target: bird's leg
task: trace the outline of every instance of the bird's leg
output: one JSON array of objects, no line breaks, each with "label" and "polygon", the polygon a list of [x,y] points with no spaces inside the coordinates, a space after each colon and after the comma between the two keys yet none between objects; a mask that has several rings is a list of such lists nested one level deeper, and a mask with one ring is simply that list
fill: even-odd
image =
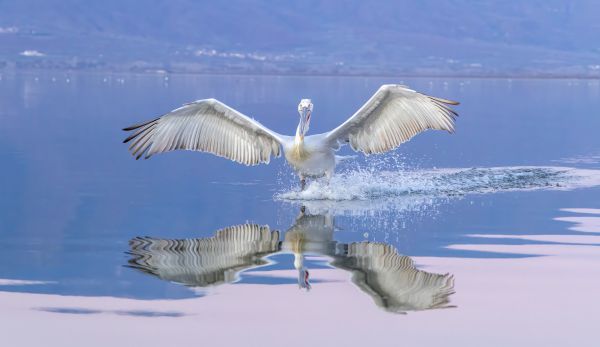
[{"label": "bird's leg", "polygon": [[304,191],[306,187],[306,178],[304,176],[300,176],[300,179],[301,191]]},{"label": "bird's leg", "polygon": [[333,174],[333,170],[329,170],[325,172],[325,180],[327,184],[328,185],[329,185]]}]

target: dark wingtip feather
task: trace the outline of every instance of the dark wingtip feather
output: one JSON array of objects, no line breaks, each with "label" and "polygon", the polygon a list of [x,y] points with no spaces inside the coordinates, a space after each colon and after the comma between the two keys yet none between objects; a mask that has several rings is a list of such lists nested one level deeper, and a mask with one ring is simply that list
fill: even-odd
[{"label": "dark wingtip feather", "polygon": [[122,129],[124,131],[129,131],[134,130],[151,123],[156,121],[161,118],[160,117],[147,121],[143,123],[136,124]]},{"label": "dark wingtip feather", "polygon": [[457,106],[455,105],[460,105],[460,102],[452,100],[444,99],[443,99],[437,98],[444,103],[451,105]]},{"label": "dark wingtip feather", "polygon": [[123,143],[127,143],[139,135],[141,135],[137,133],[135,134],[134,134],[126,138],[121,142]]},{"label": "dark wingtip feather", "polygon": [[156,123],[149,123],[149,125],[147,125],[142,128],[136,128],[139,129],[139,130],[135,132],[122,141],[124,142],[122,143],[126,143],[133,139],[138,137],[139,136],[145,136],[142,134],[149,132],[152,128],[156,126]]},{"label": "dark wingtip feather", "polygon": [[429,96],[431,98],[437,101],[441,102],[445,104],[452,105],[459,105],[460,103],[461,102],[445,99],[437,97]]}]

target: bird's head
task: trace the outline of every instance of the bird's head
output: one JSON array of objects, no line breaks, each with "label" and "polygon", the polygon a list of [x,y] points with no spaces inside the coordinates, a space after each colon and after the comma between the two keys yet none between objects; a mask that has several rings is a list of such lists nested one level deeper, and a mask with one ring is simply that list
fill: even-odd
[{"label": "bird's head", "polygon": [[299,288],[308,291],[311,289],[310,279],[309,278],[309,273],[308,269],[304,268],[302,268],[298,270],[298,282]]},{"label": "bird's head", "polygon": [[302,99],[298,106],[298,111],[300,116],[300,120],[298,128],[297,134],[302,140],[309,128],[311,116],[313,108],[313,105],[310,99]]}]

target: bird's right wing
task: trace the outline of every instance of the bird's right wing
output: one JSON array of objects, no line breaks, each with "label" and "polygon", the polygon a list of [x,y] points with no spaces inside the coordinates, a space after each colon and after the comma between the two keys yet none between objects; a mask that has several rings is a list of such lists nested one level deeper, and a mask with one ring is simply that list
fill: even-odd
[{"label": "bird's right wing", "polygon": [[202,287],[235,281],[239,272],[246,269],[262,265],[267,262],[261,258],[279,250],[279,232],[270,230],[269,226],[262,226],[254,224],[244,224],[230,227],[217,231],[213,237],[193,239],[159,239],[147,237],[136,237],[130,241],[130,255],[129,266],[165,280],[195,287]]},{"label": "bird's right wing", "polygon": [[436,274],[423,271],[416,268],[411,258],[398,254],[395,248],[387,244],[370,242],[360,242],[349,244],[347,255],[336,257],[332,265],[339,268],[351,271],[353,275],[352,280],[356,285],[373,298],[377,305],[388,311],[399,313],[403,313],[407,311],[420,310],[449,307],[449,296],[454,293],[454,283],[453,276],[449,274]]},{"label": "bird's right wing", "polygon": [[338,148],[340,144],[349,143],[354,151],[361,151],[366,154],[381,153],[391,150],[397,147],[419,133],[429,129],[454,131],[454,120],[457,115],[448,105],[458,105],[458,102],[443,99],[422,94],[401,85],[383,85],[356,113],[338,127],[325,134],[325,141],[334,148]]},{"label": "bird's right wing", "polygon": [[285,137],[269,129],[253,119],[214,99],[194,101],[151,121],[128,127],[122,130],[134,132],[124,142],[131,142],[129,149],[134,156],[138,159],[145,154],[146,159],[155,154],[180,149],[207,152],[247,165],[255,165],[269,162],[271,155],[280,156],[281,143]]}]

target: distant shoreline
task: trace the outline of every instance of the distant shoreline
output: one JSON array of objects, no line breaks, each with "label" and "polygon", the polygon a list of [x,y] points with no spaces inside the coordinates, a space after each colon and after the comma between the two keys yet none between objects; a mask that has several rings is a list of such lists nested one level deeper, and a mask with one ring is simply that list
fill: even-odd
[{"label": "distant shoreline", "polygon": [[120,75],[163,76],[227,76],[262,77],[320,77],[329,78],[333,77],[346,78],[409,78],[414,79],[431,78],[462,79],[495,79],[560,80],[574,79],[581,80],[600,80],[600,75],[554,74],[549,73],[529,74],[513,74],[509,73],[485,74],[446,74],[442,73],[438,74],[402,74],[392,73],[388,74],[378,73],[314,73],[270,72],[208,71],[204,72],[164,71],[137,71],[113,69],[101,69],[95,70],[83,69],[79,70],[75,69],[14,69],[0,69],[0,76],[5,75],[28,74],[42,73],[69,74]]}]

